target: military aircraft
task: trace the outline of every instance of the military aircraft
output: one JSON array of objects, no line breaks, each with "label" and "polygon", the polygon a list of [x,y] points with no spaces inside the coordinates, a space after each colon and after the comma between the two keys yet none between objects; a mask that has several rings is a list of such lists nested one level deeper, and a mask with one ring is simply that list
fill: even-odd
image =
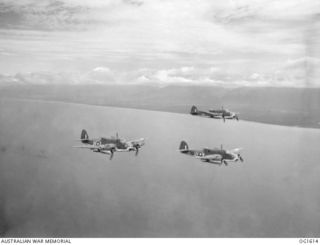
[{"label": "military aircraft", "polygon": [[227,109],[222,108],[217,110],[209,110],[209,112],[197,110],[199,109],[197,107],[193,105],[190,112],[191,115],[196,115],[208,117],[213,118],[223,119],[224,123],[225,121],[225,119],[234,119],[239,120],[238,113],[232,112]]},{"label": "military aircraft", "polygon": [[222,107],[221,109],[215,110],[209,110],[209,112],[217,115],[222,117],[225,122],[225,119],[236,119],[238,122],[239,118],[238,115],[239,113],[232,112],[227,109],[225,109]]},{"label": "military aircraft", "polygon": [[115,137],[108,138],[102,137],[95,139],[89,139],[88,133],[84,128],[81,133],[80,140],[84,145],[77,146],[73,146],[73,147],[78,148],[83,148],[92,150],[93,152],[97,152],[110,155],[110,161],[113,157],[114,152],[124,152],[135,151],[135,155],[137,156],[140,148],[145,144],[145,142],[144,138],[142,138],[135,140],[127,141],[123,139],[118,137],[118,133]]},{"label": "military aircraft", "polygon": [[198,159],[199,159],[204,162],[221,165],[223,163],[227,166],[229,161],[230,162],[236,162],[240,160],[242,162],[244,161],[240,154],[241,148],[237,148],[232,150],[224,150],[221,144],[221,149],[217,148],[212,149],[206,148],[201,149],[203,150],[190,150],[187,143],[185,141],[181,141],[179,149],[180,152],[187,155],[193,156]]}]

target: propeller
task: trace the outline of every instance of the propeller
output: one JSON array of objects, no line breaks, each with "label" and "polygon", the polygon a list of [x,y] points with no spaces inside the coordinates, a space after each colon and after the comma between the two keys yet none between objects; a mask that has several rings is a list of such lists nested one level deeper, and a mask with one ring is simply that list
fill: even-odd
[{"label": "propeller", "polygon": [[228,166],[228,165],[227,161],[223,160],[223,163],[226,165],[224,166]]},{"label": "propeller", "polygon": [[239,153],[238,156],[241,162],[245,161],[244,160]]},{"label": "propeller", "polygon": [[225,117],[224,113],[222,114],[223,122],[225,122]]},{"label": "propeller", "polygon": [[114,153],[114,149],[111,149],[110,152],[110,160],[112,160]]},{"label": "propeller", "polygon": [[223,158],[221,158],[221,161],[219,165],[221,166],[223,162],[224,163],[226,167],[228,165],[227,161]]},{"label": "propeller", "polygon": [[137,146],[139,145],[135,146],[136,151],[135,152],[135,156],[137,156],[139,152],[139,146]]}]

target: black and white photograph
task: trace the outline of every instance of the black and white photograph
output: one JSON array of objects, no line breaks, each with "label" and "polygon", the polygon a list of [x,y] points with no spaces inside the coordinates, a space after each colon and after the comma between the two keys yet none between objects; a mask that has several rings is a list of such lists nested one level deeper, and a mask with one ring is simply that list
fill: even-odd
[{"label": "black and white photograph", "polygon": [[0,0],[0,238],[229,238],[297,238],[294,243],[318,243],[318,240],[302,240],[320,237],[320,0],[18,0]]}]

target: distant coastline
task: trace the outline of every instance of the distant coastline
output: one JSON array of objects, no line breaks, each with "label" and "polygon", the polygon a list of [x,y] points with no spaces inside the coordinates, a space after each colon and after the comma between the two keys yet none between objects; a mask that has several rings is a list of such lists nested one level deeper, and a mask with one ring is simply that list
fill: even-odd
[{"label": "distant coastline", "polygon": [[[143,108],[129,107],[119,106],[115,106],[103,105],[84,103],[80,102],[76,102],[57,100],[40,99],[24,98],[4,97],[2,97],[2,99],[9,100],[31,102],[36,102],[53,103],[57,103],[74,105],[85,106],[93,106],[113,108],[127,109],[138,110],[142,110],[158,112],[169,113],[180,114],[185,115],[189,115],[189,113],[181,112],[177,112],[166,110],[160,110],[147,108],[147,109]],[[254,121],[243,119],[241,121],[263,124],[276,126],[280,126],[293,128],[310,129],[319,129],[320,127],[318,128],[309,127],[293,126],[283,125],[258,121]],[[219,119],[203,118],[203,120],[221,120]],[[238,123],[236,122],[230,122],[226,121],[226,123]]]},{"label": "distant coastline", "polygon": [[[30,99],[34,100],[55,101],[68,102],[81,104],[139,109],[188,114],[192,105],[196,105],[200,108],[205,110],[213,108],[219,108],[222,106],[240,114],[240,120],[269,124],[295,127],[310,128],[320,128],[320,114],[318,107],[320,104],[320,89],[277,88],[241,88],[203,87],[181,86],[170,86],[162,88],[150,86],[89,85],[81,86],[59,85],[20,85],[18,86],[6,86],[0,87],[0,97],[5,98]],[[219,120],[217,119],[206,119],[209,120]]]}]

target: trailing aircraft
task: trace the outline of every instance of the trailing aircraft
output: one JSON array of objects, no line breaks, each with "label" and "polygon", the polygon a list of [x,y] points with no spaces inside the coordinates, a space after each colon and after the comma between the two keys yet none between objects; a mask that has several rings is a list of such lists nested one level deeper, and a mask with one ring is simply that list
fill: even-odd
[{"label": "trailing aircraft", "polygon": [[244,161],[240,154],[241,148],[237,148],[232,150],[224,150],[221,144],[221,148],[213,148],[215,149],[204,148],[201,150],[197,150],[189,149],[188,145],[185,141],[181,141],[179,148],[179,151],[184,154],[189,155],[201,160],[201,161],[220,165],[223,163],[227,166],[229,161],[230,162],[236,162],[240,160],[242,162]]},{"label": "trailing aircraft", "polygon": [[108,138],[104,137],[102,137],[95,139],[89,139],[88,133],[84,128],[81,133],[80,140],[83,144],[83,145],[78,146],[74,146],[72,147],[79,148],[83,148],[92,150],[93,152],[97,152],[110,155],[110,161],[113,157],[114,152],[124,152],[135,151],[135,155],[137,156],[140,148],[145,144],[145,142],[144,138],[142,138],[135,140],[127,141],[123,139],[118,137],[118,133],[115,137]]},{"label": "trailing aircraft", "polygon": [[217,110],[212,110],[214,109],[207,111],[199,111],[197,107],[193,105],[190,112],[191,115],[196,115],[208,117],[212,118],[223,119],[224,123],[225,121],[225,119],[236,119],[237,121],[239,120],[238,113],[232,112],[227,109],[222,108]]}]

